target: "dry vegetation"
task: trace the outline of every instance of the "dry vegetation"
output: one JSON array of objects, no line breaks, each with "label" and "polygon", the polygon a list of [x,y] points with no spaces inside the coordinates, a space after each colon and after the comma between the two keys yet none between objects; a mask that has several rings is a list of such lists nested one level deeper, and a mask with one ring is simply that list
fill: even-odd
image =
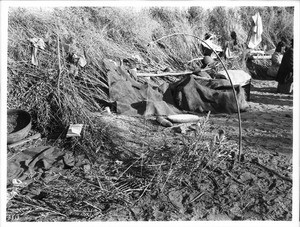
[{"label": "dry vegetation", "polygon": [[[268,24],[263,34],[264,43],[271,49],[280,37],[289,37],[293,32],[293,8],[266,7],[262,8],[244,7],[230,9],[216,8],[210,11],[195,7],[183,9],[153,7],[137,11],[127,8],[72,8],[57,8],[50,12],[37,10],[33,11],[22,8],[11,8],[9,14],[8,55],[8,108],[19,108],[29,111],[33,118],[33,131],[42,133],[44,139],[39,143],[56,146],[74,159],[72,163],[65,163],[59,172],[46,171],[42,177],[31,179],[30,184],[25,187],[17,187],[8,184],[8,191],[17,190],[18,194],[7,203],[7,221],[62,221],[111,220],[206,220],[221,219],[244,220],[291,220],[291,182],[288,177],[292,170],[287,167],[289,162],[282,156],[277,157],[281,162],[282,170],[279,175],[263,166],[270,166],[271,162],[268,154],[252,153],[244,154],[242,163],[235,162],[237,147],[236,141],[223,141],[210,130],[209,116],[206,116],[186,134],[179,134],[159,126],[150,118],[102,115],[103,106],[100,100],[109,101],[106,71],[103,65],[103,58],[115,60],[132,58],[136,54],[143,58],[138,70],[145,72],[159,72],[169,67],[175,70],[184,70],[189,68],[187,62],[202,55],[199,41],[188,36],[175,36],[151,45],[147,45],[152,41],[166,35],[181,32],[192,34],[202,38],[207,31],[218,35],[221,45],[227,40],[231,30],[235,30],[242,42],[246,40],[250,21],[249,16],[258,10]],[[74,52],[86,55],[88,62],[87,66],[79,69],[77,74],[73,73],[67,60],[66,43]],[[27,40],[34,37],[44,38],[47,48],[38,52],[39,66],[31,65],[31,43]],[[53,139],[54,134],[62,135],[70,123],[84,123],[85,127],[82,137],[69,139],[60,136]],[[245,68],[243,56],[232,62],[225,62],[229,69]],[[9,155],[18,151],[9,149]]]}]

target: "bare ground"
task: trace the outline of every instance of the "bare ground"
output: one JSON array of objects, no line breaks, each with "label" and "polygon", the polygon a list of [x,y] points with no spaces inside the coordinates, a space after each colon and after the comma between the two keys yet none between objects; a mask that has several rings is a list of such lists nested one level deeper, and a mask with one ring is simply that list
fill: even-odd
[{"label": "bare ground", "polygon": [[[286,154],[288,156],[292,156],[292,149],[293,139],[292,135],[293,113],[293,95],[279,94],[276,91],[277,82],[270,80],[253,80],[252,83],[251,94],[248,111],[241,114],[242,124],[243,145],[244,149],[249,151],[254,150],[261,152],[278,152],[282,154]],[[214,129],[218,129],[220,128],[224,129],[227,134],[227,138],[237,140],[238,136],[238,122],[236,114],[230,115],[222,115],[218,114],[211,117],[210,119]]]}]

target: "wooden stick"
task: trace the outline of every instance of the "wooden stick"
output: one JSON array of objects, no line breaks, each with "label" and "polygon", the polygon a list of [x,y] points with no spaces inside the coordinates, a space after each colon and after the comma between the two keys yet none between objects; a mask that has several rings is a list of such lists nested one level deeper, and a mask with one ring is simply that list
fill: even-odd
[{"label": "wooden stick", "polygon": [[58,79],[57,84],[58,94],[59,92],[60,79],[61,73],[61,68],[60,53],[60,47],[59,36],[57,33],[57,49],[58,65]]},{"label": "wooden stick", "polygon": [[250,50],[250,53],[263,54],[265,53],[265,51],[257,50]]},{"label": "wooden stick", "polygon": [[[189,61],[188,62],[188,63],[199,60],[203,60],[204,59],[204,55],[203,57],[200,57],[192,59]],[[213,59],[217,59],[217,57],[215,56],[210,57]]]},{"label": "wooden stick", "polygon": [[273,57],[269,55],[266,56],[251,56],[250,58],[255,60],[266,59],[270,59]]},{"label": "wooden stick", "polygon": [[191,71],[175,73],[170,72],[158,74],[152,73],[137,73],[137,76],[142,77],[155,77],[172,76],[181,76],[190,75],[194,73],[197,73],[203,71],[207,71],[211,69],[209,68],[204,68],[206,69],[202,69],[198,71]]},{"label": "wooden stick", "polygon": [[256,159],[253,159],[249,162],[253,164],[254,164],[263,169],[277,176],[282,179],[291,183],[292,183],[292,179],[291,179],[288,177],[286,177],[280,174],[274,170],[267,167],[262,164]]},{"label": "wooden stick", "polygon": [[25,139],[19,141],[15,143],[8,145],[8,148],[13,148],[17,146],[23,145],[23,144],[35,139],[37,139],[41,137],[41,135],[42,134],[38,133]]},{"label": "wooden stick", "polygon": [[151,42],[152,43],[156,42],[159,40],[169,37],[173,36],[178,35],[190,36],[195,38],[198,40],[199,40],[205,44],[214,52],[218,59],[221,63],[227,75],[231,85],[233,92],[234,98],[236,103],[238,116],[239,128],[239,146],[238,159],[239,163],[241,158],[242,152],[242,130],[241,119],[240,108],[238,102],[236,91],[234,88],[234,86],[230,76],[229,75],[228,71],[225,66],[225,65],[218,54],[217,53],[208,43],[201,39],[197,36],[185,33],[173,33],[173,34],[166,36],[161,37],[161,38]]}]

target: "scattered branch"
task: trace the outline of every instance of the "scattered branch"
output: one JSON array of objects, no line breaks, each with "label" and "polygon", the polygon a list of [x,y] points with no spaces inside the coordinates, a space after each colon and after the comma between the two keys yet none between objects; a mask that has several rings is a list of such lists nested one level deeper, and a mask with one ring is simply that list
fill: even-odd
[{"label": "scattered branch", "polygon": [[259,167],[265,170],[266,170],[271,173],[277,176],[282,179],[291,183],[292,183],[292,179],[289,178],[281,175],[282,174],[277,173],[276,171],[269,168],[260,163],[259,162],[256,158],[254,159],[252,159],[250,163],[254,164]]}]

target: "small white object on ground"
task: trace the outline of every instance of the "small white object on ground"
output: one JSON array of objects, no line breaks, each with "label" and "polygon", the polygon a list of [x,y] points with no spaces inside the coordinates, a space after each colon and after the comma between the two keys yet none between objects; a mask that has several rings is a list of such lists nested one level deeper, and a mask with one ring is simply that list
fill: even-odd
[{"label": "small white object on ground", "polygon": [[70,124],[66,137],[69,137],[80,136],[81,130],[82,132],[83,124]]},{"label": "small white object on ground", "polygon": [[110,107],[106,106],[108,107],[105,107],[105,111],[107,114],[111,114],[111,112]]},{"label": "small white object on ground", "polygon": [[172,123],[163,117],[161,116],[159,116],[156,118],[157,122],[166,127],[171,127],[174,125]]},{"label": "small white object on ground", "polygon": [[194,122],[200,120],[200,117],[196,115],[188,114],[179,114],[175,115],[170,115],[166,117],[171,121],[175,123],[183,123]]}]

